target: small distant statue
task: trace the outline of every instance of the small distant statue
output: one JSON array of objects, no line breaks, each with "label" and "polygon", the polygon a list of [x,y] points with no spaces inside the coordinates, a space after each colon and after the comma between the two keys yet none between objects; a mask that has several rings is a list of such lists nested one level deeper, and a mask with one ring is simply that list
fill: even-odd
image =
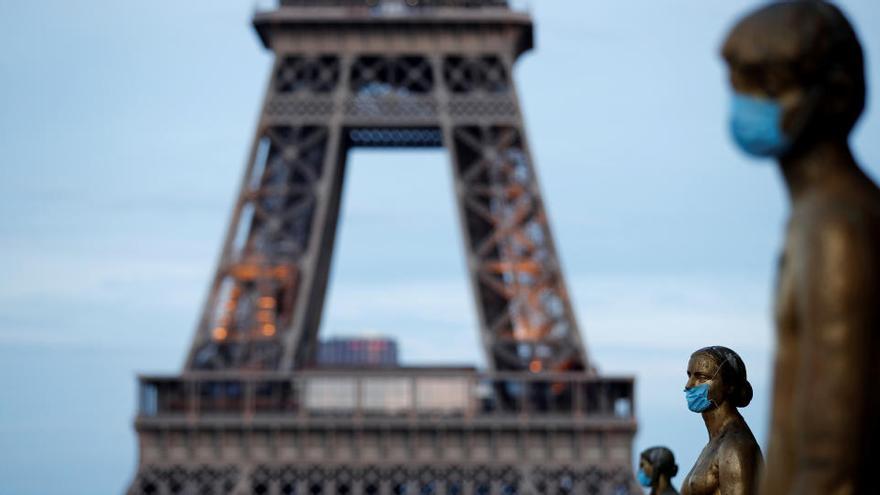
[{"label": "small distant statue", "polygon": [[678,467],[675,461],[672,451],[665,447],[658,446],[647,449],[641,453],[639,468],[637,475],[637,479],[641,485],[650,489],[649,495],[680,495],[673,486],[671,480],[678,473]]},{"label": "small distant statue", "polygon": [[820,0],[774,2],[745,17],[734,27],[724,44],[723,55],[728,64],[734,95],[732,130],[737,144],[749,154],[776,158],[789,195],[792,209],[779,269],[776,293],[777,344],[768,464],[761,491],[765,495],[833,495],[877,493],[876,451],[880,444],[880,243],[880,191],[857,165],[847,139],[865,106],[865,80],[862,49],[853,28],[838,8]]},{"label": "small distant statue", "polygon": [[688,363],[685,395],[688,407],[691,411],[702,414],[710,439],[682,484],[681,495],[702,495],[731,494],[750,495],[757,492],[757,476],[763,465],[763,458],[759,447],[750,429],[737,409],[747,406],[752,399],[753,391],[747,379],[746,368],[739,355],[727,347],[713,346],[694,351]]}]

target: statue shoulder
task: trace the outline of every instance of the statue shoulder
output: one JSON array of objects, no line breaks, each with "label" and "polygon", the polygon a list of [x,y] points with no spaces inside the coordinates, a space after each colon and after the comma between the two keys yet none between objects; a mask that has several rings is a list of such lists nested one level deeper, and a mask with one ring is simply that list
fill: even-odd
[{"label": "statue shoulder", "polygon": [[744,422],[725,434],[724,440],[719,447],[718,456],[720,463],[726,463],[729,465],[753,465],[756,461],[760,463],[763,459],[760,447],[750,429]]},{"label": "statue shoulder", "polygon": [[853,198],[834,192],[813,194],[797,202],[794,206],[790,226],[791,233],[813,246],[821,247],[843,242],[843,247],[855,248],[864,243],[872,244],[880,242],[880,196],[876,202],[871,198]]}]

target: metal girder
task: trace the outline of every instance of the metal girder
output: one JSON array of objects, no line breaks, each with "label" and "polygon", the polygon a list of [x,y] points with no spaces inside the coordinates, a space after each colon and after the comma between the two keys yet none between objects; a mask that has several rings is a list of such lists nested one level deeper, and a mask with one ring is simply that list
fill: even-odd
[{"label": "metal girder", "polygon": [[444,146],[449,150],[472,287],[478,310],[483,345],[490,369],[545,371],[590,369],[568,296],[528,146],[511,72],[521,34],[507,32],[492,43],[442,43],[463,26],[450,22],[447,34],[436,33],[438,43],[407,46],[406,40],[424,35],[401,26],[362,48],[347,39],[358,26],[338,27],[340,36],[305,46],[285,43],[284,36],[296,34],[276,26],[274,47],[278,51],[252,152],[212,287],[185,367],[190,370],[223,369],[290,370],[311,364],[327,286],[348,149],[355,146],[392,147]]}]

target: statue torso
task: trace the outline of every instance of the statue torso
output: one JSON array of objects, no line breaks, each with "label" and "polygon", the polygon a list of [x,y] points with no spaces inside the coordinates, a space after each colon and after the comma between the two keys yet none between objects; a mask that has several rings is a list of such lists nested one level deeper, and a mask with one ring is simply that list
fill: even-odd
[{"label": "statue torso", "polygon": [[[760,464],[762,460],[759,448],[750,430],[741,418],[726,426],[722,432],[705,446],[692,469],[683,481],[681,495],[715,495],[721,493],[721,485],[719,467],[719,463],[724,462],[723,457],[731,452],[735,451],[744,457],[749,458]],[[753,479],[740,479],[735,481],[747,487],[744,493],[752,493]]]},{"label": "statue torso", "polygon": [[705,446],[692,469],[684,480],[681,491],[682,495],[710,495],[719,493],[719,484],[717,454],[720,443],[720,439],[712,440]]},{"label": "statue torso", "polygon": [[[775,317],[778,343],[776,353],[771,435],[768,456],[772,461],[774,473],[768,473],[764,493],[787,493],[793,486],[799,451],[809,447],[798,444],[798,423],[794,418],[798,415],[804,367],[810,367],[809,359],[821,359],[830,349],[822,348],[837,341],[860,352],[847,337],[836,333],[854,331],[848,326],[818,324],[829,315],[816,312],[814,301],[824,298],[839,301],[852,296],[851,282],[880,288],[880,197],[875,190],[848,187],[844,184],[795,201],[786,233],[785,246],[780,258],[775,301]],[[858,359],[854,357],[851,367],[833,367],[839,376],[825,375],[815,378],[846,382],[848,376],[860,381],[880,378],[876,358],[871,360]],[[834,260],[828,266],[841,269],[817,270],[817,250],[820,245],[833,248],[847,243],[856,244],[854,251],[876,255],[848,261],[854,265],[849,269],[846,258]],[[864,311],[860,321],[874,321],[873,327],[880,330],[880,292],[854,305],[854,311]],[[866,352],[878,352],[878,338],[875,332],[862,343]],[[809,288],[835,292],[823,294],[812,294],[808,301],[804,295]],[[867,425],[853,426],[864,431],[870,430]],[[841,229],[847,231],[847,236],[835,235]],[[866,417],[853,410],[853,418]]]}]

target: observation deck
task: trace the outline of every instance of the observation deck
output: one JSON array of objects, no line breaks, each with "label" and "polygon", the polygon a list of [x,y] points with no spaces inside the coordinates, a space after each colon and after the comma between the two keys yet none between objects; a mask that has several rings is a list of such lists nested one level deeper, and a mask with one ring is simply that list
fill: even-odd
[{"label": "observation deck", "polygon": [[304,370],[294,374],[274,373],[231,373],[215,372],[187,373],[181,376],[142,376],[139,380],[139,404],[136,422],[139,429],[162,426],[239,422],[250,425],[265,423],[277,425],[319,422],[330,423],[342,420],[347,423],[417,425],[424,420],[435,426],[438,420],[465,425],[515,425],[564,421],[611,429],[634,429],[633,379],[629,377],[594,377],[581,373],[526,373],[508,372],[482,373],[470,368],[388,368]]},{"label": "observation deck", "polygon": [[181,376],[142,376],[139,380],[139,403],[136,421],[141,467],[129,493],[175,493],[286,494],[398,495],[412,493],[462,495],[494,494],[635,493],[630,470],[632,436],[636,430],[631,377],[596,377],[583,373],[482,373],[470,368],[303,369],[295,373],[186,373]]},{"label": "observation deck", "polygon": [[504,33],[516,37],[515,46],[517,56],[533,48],[533,24],[530,15],[526,12],[512,7],[507,0],[275,0],[259,6],[253,17],[253,24],[265,47],[278,51],[277,38],[283,39],[289,34],[294,34],[300,40],[332,30],[338,36],[343,31],[351,30],[367,37],[360,40],[369,42],[369,31],[388,33],[388,29],[403,30],[399,35],[419,31],[425,39],[431,38],[431,34],[450,28],[460,30],[462,35],[471,30],[478,30],[482,36]]}]

